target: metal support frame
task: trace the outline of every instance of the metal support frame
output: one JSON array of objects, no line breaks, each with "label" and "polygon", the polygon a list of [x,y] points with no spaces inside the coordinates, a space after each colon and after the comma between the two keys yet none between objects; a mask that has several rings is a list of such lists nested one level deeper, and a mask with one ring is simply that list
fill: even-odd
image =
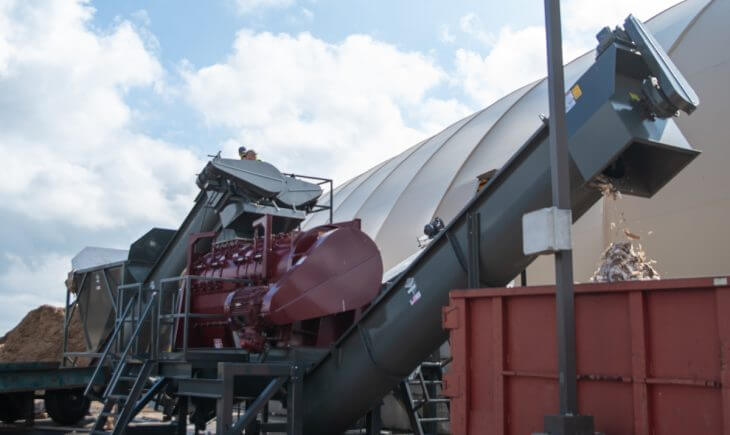
[{"label": "metal support frame", "polygon": [[[593,434],[593,422],[591,417],[585,416],[578,417],[577,376],[576,364],[574,302],[572,250],[559,250],[555,254],[556,298],[556,313],[558,368],[560,415],[545,417],[546,432],[553,434]],[[570,160],[565,122],[565,109],[560,8],[560,0],[544,0],[545,18],[547,43],[548,91],[550,112],[549,123],[549,137],[552,195],[553,205],[559,209],[571,209],[569,168]]]},{"label": "metal support frame", "polygon": [[291,173],[283,173],[283,175],[292,177],[318,181],[318,185],[329,184],[329,206],[317,204],[312,208],[311,213],[314,213],[326,210],[329,210],[329,224],[333,224],[333,193],[334,195],[333,186],[333,180],[331,179],[324,178]]},{"label": "metal support frame", "polygon": [[381,407],[382,403],[380,402],[366,415],[365,424],[365,431],[366,435],[380,435],[383,424],[382,425],[381,412]]},{"label": "metal support frame", "polygon": [[189,398],[185,397],[180,397],[178,405],[178,415],[175,433],[178,435],[186,435],[187,433],[188,408]]},{"label": "metal support frame", "polygon": [[[76,310],[78,303],[79,297],[85,283],[88,273],[84,273],[80,285],[78,286],[79,292],[74,299],[72,303],[71,298],[71,291],[68,287],[66,290],[66,302],[64,316],[63,350],[62,366],[66,367],[72,356],[74,359],[71,363],[72,366],[75,366],[77,356],[73,356],[68,352],[68,332],[71,319]],[[88,333],[87,333],[86,328],[82,328],[84,332],[86,343],[89,343]],[[82,318],[80,322],[84,322]]]},{"label": "metal support frame", "polygon": [[480,287],[480,255],[479,251],[480,247],[480,213],[467,213],[467,220],[468,247],[467,272],[467,284],[468,288],[476,288]]},{"label": "metal support frame", "polygon": [[65,306],[64,317],[64,329],[62,349],[63,354],[62,363],[61,365],[65,367],[67,362],[68,358],[66,354],[68,350],[68,332],[70,316],[69,312],[70,310],[70,297],[71,291],[68,287],[66,290]]},{"label": "metal support frame", "polygon": [[[159,293],[157,297],[159,298],[157,320],[157,331],[164,320],[166,324],[172,323],[174,327],[170,330],[170,342],[173,349],[177,346],[176,330],[182,327],[182,342],[180,346],[182,350],[182,358],[187,359],[189,351],[189,328],[191,319],[225,319],[225,316],[218,314],[190,313],[191,289],[192,281],[203,281],[226,282],[249,285],[249,281],[245,279],[227,278],[192,275],[184,275],[184,276],[168,278],[159,280]],[[169,313],[162,311],[166,311],[166,307],[162,307],[165,300],[164,293],[173,291],[173,296]],[[181,280],[183,283],[183,308],[182,312],[176,312],[180,304],[178,294]],[[159,358],[164,359],[164,355],[160,354],[159,349],[154,349]],[[155,347],[159,347],[159,333],[155,333],[158,341]]]},{"label": "metal support frame", "polygon": [[415,435],[424,435],[424,433],[420,420],[416,414],[417,411],[414,406],[412,397],[407,383],[410,380],[406,379],[402,381],[397,388],[401,401],[404,406],[409,419],[411,428]]},{"label": "metal support frame", "polygon": [[[304,367],[299,362],[277,363],[247,363],[219,362],[217,366],[218,378],[201,378],[178,379],[178,396],[216,398],[216,434],[221,435],[239,434],[246,429],[257,428],[265,432],[285,432],[289,435],[303,435],[303,383]],[[246,407],[245,412],[234,423],[233,418],[234,403],[245,398],[235,396],[235,381],[237,377],[256,377],[268,379],[268,384]],[[268,423],[266,418],[262,418],[260,422],[256,419],[266,407],[269,401],[284,388],[286,390],[287,404],[287,420],[285,424],[277,423]]]}]

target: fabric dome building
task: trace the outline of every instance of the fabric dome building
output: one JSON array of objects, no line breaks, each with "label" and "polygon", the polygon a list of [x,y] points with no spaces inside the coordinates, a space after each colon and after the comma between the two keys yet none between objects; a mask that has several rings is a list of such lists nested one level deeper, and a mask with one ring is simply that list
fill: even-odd
[{"label": "fabric dome building", "polygon": [[[610,222],[617,222],[622,211],[629,229],[642,236],[641,242],[664,278],[727,274],[730,261],[730,231],[725,227],[730,213],[730,123],[725,121],[730,111],[730,17],[730,0],[685,0],[647,21],[647,25],[700,96],[701,105],[693,115],[679,117],[678,124],[692,146],[703,153],[652,199],[625,197],[615,203],[607,199],[600,201],[574,225],[575,280],[586,281],[592,275],[602,251],[612,239],[623,237],[611,229]],[[448,224],[476,192],[479,175],[502,166],[540,125],[539,114],[548,113],[547,81],[542,79],[510,93],[488,107],[453,124],[442,131],[346,182],[335,189],[333,201],[335,221],[361,218],[364,231],[374,239],[382,252],[385,271],[418,251],[417,238],[422,235],[423,226],[437,215]],[[531,284],[551,282],[553,278],[552,263],[548,257],[541,257],[528,268],[528,279]],[[565,65],[565,83],[570,86],[594,62],[595,52],[591,51]],[[327,214],[321,213],[312,216],[304,225],[309,228],[325,222]]]}]

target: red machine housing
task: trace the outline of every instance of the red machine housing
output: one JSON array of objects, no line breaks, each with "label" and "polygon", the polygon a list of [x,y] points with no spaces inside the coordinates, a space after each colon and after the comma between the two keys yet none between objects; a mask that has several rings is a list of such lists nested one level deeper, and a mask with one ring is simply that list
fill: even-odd
[{"label": "red machine housing", "polygon": [[[202,239],[215,237],[215,233],[194,235],[191,241],[188,271],[190,275],[211,278],[237,279],[241,282],[191,279],[190,313],[213,315],[189,320],[188,347],[236,347],[259,353],[267,346],[327,346],[338,338],[354,321],[362,308],[371,302],[380,289],[383,268],[380,253],[374,242],[360,230],[360,220],[320,226],[303,232],[272,234],[272,217],[267,215],[254,222],[254,239],[236,239],[212,244],[209,252],[195,256],[193,246]],[[178,327],[177,342],[181,346],[182,333]]]}]

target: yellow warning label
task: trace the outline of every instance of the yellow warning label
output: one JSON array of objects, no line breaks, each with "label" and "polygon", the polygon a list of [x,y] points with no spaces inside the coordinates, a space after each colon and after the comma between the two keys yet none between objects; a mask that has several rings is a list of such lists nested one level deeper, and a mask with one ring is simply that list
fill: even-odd
[{"label": "yellow warning label", "polygon": [[576,84],[571,90],[571,93],[574,99],[576,99],[576,100],[581,97],[582,93],[582,91],[579,85]]}]

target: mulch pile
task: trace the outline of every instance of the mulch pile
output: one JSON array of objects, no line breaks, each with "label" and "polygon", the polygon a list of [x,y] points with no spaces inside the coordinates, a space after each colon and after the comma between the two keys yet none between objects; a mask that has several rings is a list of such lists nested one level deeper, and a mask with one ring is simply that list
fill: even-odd
[{"label": "mulch pile", "polygon": [[[64,308],[47,305],[42,305],[26,314],[19,324],[0,339],[0,362],[61,361],[63,348]],[[86,351],[84,335],[78,312],[73,314],[69,328],[68,352],[81,352]]]}]

